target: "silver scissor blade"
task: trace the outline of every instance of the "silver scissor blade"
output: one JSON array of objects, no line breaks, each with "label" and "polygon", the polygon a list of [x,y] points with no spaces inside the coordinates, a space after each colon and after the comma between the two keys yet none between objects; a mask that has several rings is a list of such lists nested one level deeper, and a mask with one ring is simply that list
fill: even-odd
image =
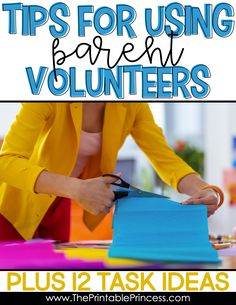
[{"label": "silver scissor blade", "polygon": [[169,198],[169,197],[162,195],[154,193],[143,191],[137,188],[134,188],[130,189],[130,190],[128,194],[129,197],[148,197],[165,198]]}]

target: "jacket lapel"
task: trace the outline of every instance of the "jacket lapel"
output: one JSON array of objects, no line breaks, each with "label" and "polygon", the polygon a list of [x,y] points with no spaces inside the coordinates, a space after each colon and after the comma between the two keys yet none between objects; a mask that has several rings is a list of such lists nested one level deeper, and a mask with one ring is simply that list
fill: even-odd
[{"label": "jacket lapel", "polygon": [[73,122],[76,134],[77,145],[77,149],[78,149],[80,141],[80,137],[82,126],[82,103],[70,103],[70,109]]},{"label": "jacket lapel", "polygon": [[103,128],[102,148],[101,163],[101,169],[102,173],[108,173],[114,170],[116,164],[116,160],[119,148],[121,142],[121,138],[124,126],[123,127],[126,115],[126,108],[123,103],[114,102],[112,103],[106,103],[106,107],[105,112]]}]

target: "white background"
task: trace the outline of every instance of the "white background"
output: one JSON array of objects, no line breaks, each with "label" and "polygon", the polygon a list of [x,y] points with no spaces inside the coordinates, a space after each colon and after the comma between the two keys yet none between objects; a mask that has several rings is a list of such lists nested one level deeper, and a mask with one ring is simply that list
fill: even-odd
[{"label": "white background", "polygon": [[[52,66],[51,47],[53,39],[49,31],[49,26],[54,23],[49,19],[45,25],[37,29],[37,36],[21,36],[21,12],[17,12],[17,34],[13,35],[8,35],[8,12],[3,12],[0,5],[0,65],[1,69],[0,96],[0,101],[9,100],[21,101],[24,100],[70,100],[69,92],[61,96],[55,96],[48,90],[46,78],[41,92],[39,96],[32,95],[26,73],[25,68],[29,66],[33,68],[36,74],[40,66],[45,66],[52,70]],[[236,50],[236,34],[235,29],[231,36],[224,38],[218,37],[214,32],[213,39],[206,39],[199,28],[199,35],[187,37],[183,36],[174,40],[174,54],[178,55],[181,49],[185,48],[184,54],[179,64],[191,70],[196,64],[204,64],[209,67],[211,74],[211,79],[206,79],[211,88],[211,93],[203,100],[236,100],[234,71],[236,71],[236,62],[235,58]],[[156,1],[152,0],[140,1],[131,0],[125,1],[111,0],[80,1],[68,0],[64,1],[70,9],[70,17],[63,17],[70,25],[70,32],[65,38],[61,39],[61,45],[64,51],[68,53],[73,51],[79,43],[85,42],[91,43],[94,36],[99,34],[92,27],[86,29],[86,37],[78,37],[77,32],[77,5],[94,5],[95,9],[102,6],[108,6],[115,10],[117,4],[128,4],[134,7],[137,13],[137,17],[132,26],[137,35],[137,39],[129,39],[125,30],[123,37],[117,37],[116,31],[107,36],[103,36],[104,46],[111,47],[114,58],[118,56],[124,44],[131,41],[135,46],[138,55],[144,48],[144,43],[145,37],[149,35],[145,32],[144,11],[147,7],[154,9],[159,5],[167,5],[174,1],[164,0]],[[70,67],[77,67],[77,77],[76,81],[78,89],[84,89],[84,69],[92,69],[87,59],[79,60],[75,57],[71,57],[63,67],[66,71]],[[213,8],[222,1],[215,1],[211,0],[207,1],[200,0],[196,1],[184,0],[179,3],[186,5],[198,6],[203,10],[203,5],[207,3],[213,5]],[[40,5],[48,9],[58,1],[52,0],[45,1],[41,0],[31,1],[20,1],[25,5]],[[157,38],[157,40],[166,57],[169,50],[169,38],[164,34]],[[141,100],[141,78],[138,77],[138,91],[136,96],[129,96],[126,89],[124,98],[127,100]],[[105,67],[105,56],[101,56],[97,64],[93,69],[96,72],[99,67]],[[101,95],[98,99],[107,100],[116,100],[113,90],[110,96]],[[226,1],[235,8],[235,0]],[[143,60],[138,63],[147,66],[147,60]],[[12,3],[12,0],[5,0],[1,3]],[[90,100],[93,99],[88,94],[84,99]],[[184,99],[180,91],[178,100]],[[93,17],[93,14],[87,14],[86,18]],[[120,66],[128,63],[122,60]],[[96,75],[94,72],[94,82],[96,86]],[[183,17],[179,17],[179,20],[184,21]],[[127,78],[123,82],[127,84]],[[105,18],[102,22],[106,23]],[[225,17],[222,13],[222,19]]]}]

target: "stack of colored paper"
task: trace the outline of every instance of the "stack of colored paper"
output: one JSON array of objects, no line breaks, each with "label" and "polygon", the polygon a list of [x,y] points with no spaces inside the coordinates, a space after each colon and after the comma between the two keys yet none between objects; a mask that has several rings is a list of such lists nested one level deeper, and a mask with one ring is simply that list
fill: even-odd
[{"label": "stack of colored paper", "polygon": [[208,233],[207,208],[203,205],[185,205],[163,198],[127,198],[120,199],[116,206],[113,223],[114,232],[112,245],[109,251],[109,257],[128,258],[142,260],[153,261],[207,263],[217,263],[220,261],[216,251],[209,242]]}]

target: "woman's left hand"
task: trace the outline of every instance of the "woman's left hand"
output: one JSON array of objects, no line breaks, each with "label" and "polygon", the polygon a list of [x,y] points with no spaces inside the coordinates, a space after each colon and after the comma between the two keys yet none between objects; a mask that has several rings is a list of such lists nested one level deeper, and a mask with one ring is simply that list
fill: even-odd
[{"label": "woman's left hand", "polygon": [[207,206],[208,212],[208,217],[214,214],[217,209],[218,205],[218,197],[217,193],[213,190],[209,189],[204,189],[206,190],[202,190],[198,191],[192,195],[189,199],[181,203],[185,205],[192,204],[204,204]]}]

